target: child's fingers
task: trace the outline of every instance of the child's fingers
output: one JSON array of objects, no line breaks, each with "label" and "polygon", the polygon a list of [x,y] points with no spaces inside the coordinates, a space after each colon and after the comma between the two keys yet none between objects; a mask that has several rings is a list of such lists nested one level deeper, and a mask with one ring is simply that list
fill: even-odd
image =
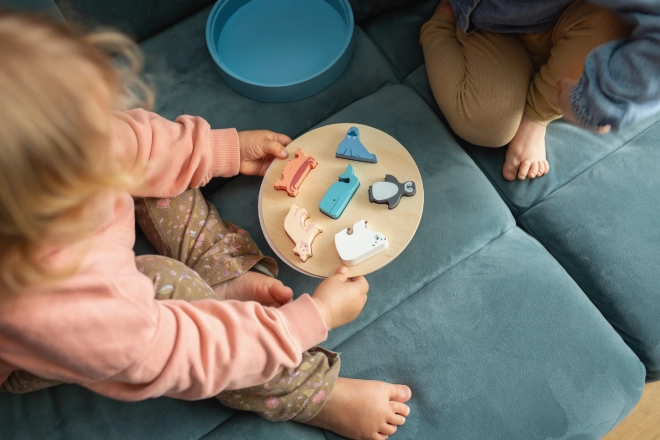
[{"label": "child's fingers", "polygon": [[283,158],[288,157],[288,152],[285,148],[280,142],[273,140],[265,140],[262,145],[262,151],[267,154],[278,157]]},{"label": "child's fingers", "polygon": [[286,135],[279,133],[274,133],[278,142],[283,145],[286,146],[292,142],[291,138]]},{"label": "child's fingers", "polygon": [[339,280],[343,282],[347,281],[348,276],[347,278],[348,269],[344,266],[340,266],[337,270],[334,276],[335,277]]}]

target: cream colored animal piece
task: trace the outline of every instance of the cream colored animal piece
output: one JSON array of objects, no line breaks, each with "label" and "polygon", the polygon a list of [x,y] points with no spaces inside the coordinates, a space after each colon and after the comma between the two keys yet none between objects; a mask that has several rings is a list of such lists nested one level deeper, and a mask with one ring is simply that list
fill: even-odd
[{"label": "cream colored animal piece", "polygon": [[308,226],[304,225],[310,217],[306,209],[298,207],[293,203],[284,221],[284,228],[290,239],[294,242],[295,246],[293,252],[300,257],[301,261],[304,262],[309,258],[313,256],[312,251],[312,243],[317,235],[323,232],[321,227],[315,222],[311,222]]},{"label": "cream colored animal piece", "polygon": [[335,235],[335,242],[336,248],[341,259],[346,266],[353,266],[362,262],[388,248],[389,244],[388,240],[383,234],[369,230],[366,225],[366,221],[362,220],[353,225],[351,234],[348,233],[348,229],[344,229]]}]

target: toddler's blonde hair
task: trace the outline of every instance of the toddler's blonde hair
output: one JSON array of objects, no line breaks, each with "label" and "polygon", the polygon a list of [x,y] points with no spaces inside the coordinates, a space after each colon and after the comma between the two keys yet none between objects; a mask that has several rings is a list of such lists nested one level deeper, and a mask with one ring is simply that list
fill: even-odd
[{"label": "toddler's blonde hair", "polygon": [[112,137],[111,111],[151,105],[152,94],[139,77],[142,59],[136,45],[127,37],[116,32],[104,31],[84,35],[63,24],[56,24],[46,19],[17,13],[0,11],[0,287],[14,291],[29,284],[45,281],[76,269],[53,271],[37,257],[44,241],[65,243],[90,233],[94,227],[86,213],[98,195],[108,190],[125,189],[134,182],[111,155],[110,144]]}]

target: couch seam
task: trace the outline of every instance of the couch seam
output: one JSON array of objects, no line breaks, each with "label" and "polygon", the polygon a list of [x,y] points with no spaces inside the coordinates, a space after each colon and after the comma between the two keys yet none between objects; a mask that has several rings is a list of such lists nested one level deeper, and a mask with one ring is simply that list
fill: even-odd
[{"label": "couch seam", "polygon": [[382,48],[381,48],[367,31],[361,27],[361,31],[362,30],[369,40],[379,52],[384,59],[386,60],[390,67],[394,72],[396,77],[401,85],[403,81],[406,78],[400,70],[396,66],[393,62],[387,55]]},{"label": "couch seam", "polygon": [[[494,188],[498,194],[504,201],[512,215],[517,219],[515,211],[519,213],[521,212],[514,203],[502,189],[493,179],[490,175],[475,158],[473,154],[461,145],[461,141],[466,142],[461,139],[457,139],[457,141],[463,148],[463,149],[486,177]],[[455,133],[451,132],[456,137]]]},{"label": "couch seam", "polygon": [[545,200],[549,197],[572,183],[576,179],[584,174],[596,166],[600,163],[627,146],[629,144],[652,128],[660,122],[659,120],[653,123],[627,141],[619,147],[615,149],[587,167],[561,186],[547,194],[540,200],[533,205],[520,212],[517,217],[519,217],[523,215],[527,212],[536,207],[540,205],[541,202]]},{"label": "couch seam", "polygon": [[[201,436],[197,438],[199,439],[197,440],[202,440],[208,436],[217,429],[235,416],[235,415],[240,411],[235,409],[231,408],[234,412],[230,416]],[[228,408],[230,407],[225,407]]]}]

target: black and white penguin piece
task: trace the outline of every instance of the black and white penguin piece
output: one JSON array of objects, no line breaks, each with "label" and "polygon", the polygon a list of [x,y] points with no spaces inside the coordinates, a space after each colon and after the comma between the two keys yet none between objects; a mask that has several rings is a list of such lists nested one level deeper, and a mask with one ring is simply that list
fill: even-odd
[{"label": "black and white penguin piece", "polygon": [[374,203],[387,204],[389,209],[394,209],[399,203],[402,196],[414,196],[416,192],[416,184],[412,181],[407,181],[401,184],[394,176],[387,174],[384,182],[378,182],[368,188],[370,202]]}]

